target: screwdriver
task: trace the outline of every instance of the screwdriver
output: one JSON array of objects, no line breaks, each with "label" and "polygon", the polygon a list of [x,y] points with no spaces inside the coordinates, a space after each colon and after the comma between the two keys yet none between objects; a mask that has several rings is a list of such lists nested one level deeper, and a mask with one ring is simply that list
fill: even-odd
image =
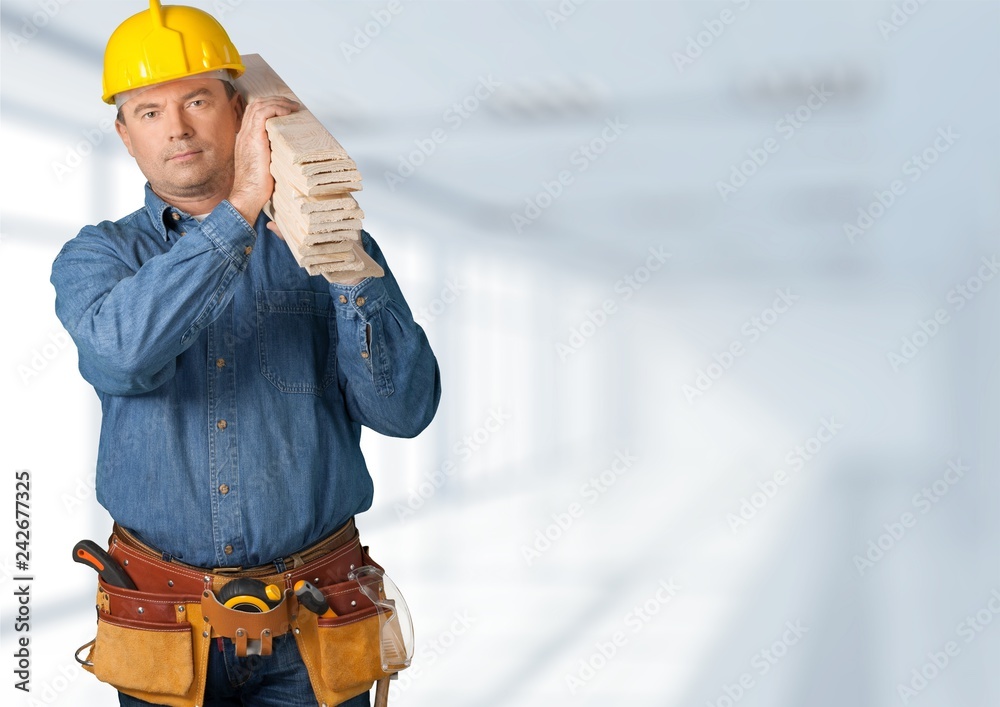
[{"label": "screwdriver", "polygon": [[321,591],[309,582],[305,580],[298,580],[294,586],[294,591],[296,596],[301,604],[314,613],[323,618],[336,617],[336,613],[330,607],[325,597]]}]

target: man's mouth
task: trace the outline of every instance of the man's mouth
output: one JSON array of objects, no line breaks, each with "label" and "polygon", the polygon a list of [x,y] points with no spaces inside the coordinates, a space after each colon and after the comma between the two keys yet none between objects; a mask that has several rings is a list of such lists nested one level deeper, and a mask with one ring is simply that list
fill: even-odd
[{"label": "man's mouth", "polygon": [[194,156],[202,152],[199,150],[193,150],[174,154],[168,161],[185,161],[192,158]]}]

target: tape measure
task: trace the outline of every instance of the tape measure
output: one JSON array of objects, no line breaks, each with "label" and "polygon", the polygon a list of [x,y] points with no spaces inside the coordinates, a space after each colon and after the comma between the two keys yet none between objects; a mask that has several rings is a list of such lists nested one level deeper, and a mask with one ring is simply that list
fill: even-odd
[{"label": "tape measure", "polygon": [[217,594],[219,602],[231,609],[253,613],[261,613],[269,611],[277,606],[282,598],[282,592],[278,585],[273,584],[265,585],[262,581],[251,578],[237,578],[227,583]]}]

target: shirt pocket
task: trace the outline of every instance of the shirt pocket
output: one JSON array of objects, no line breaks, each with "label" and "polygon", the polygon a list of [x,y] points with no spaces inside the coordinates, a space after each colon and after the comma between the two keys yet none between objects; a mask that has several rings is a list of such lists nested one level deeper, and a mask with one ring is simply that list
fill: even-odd
[{"label": "shirt pocket", "polygon": [[320,395],[336,378],[336,329],[331,317],[332,299],[328,293],[309,291],[288,291],[262,290],[257,292],[257,315],[260,368],[262,375],[279,390],[286,393],[302,393]]}]

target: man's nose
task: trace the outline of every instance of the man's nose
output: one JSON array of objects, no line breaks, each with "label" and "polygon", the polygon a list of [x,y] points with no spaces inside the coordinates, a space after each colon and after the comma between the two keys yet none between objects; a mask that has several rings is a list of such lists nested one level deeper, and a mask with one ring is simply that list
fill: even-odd
[{"label": "man's nose", "polygon": [[167,111],[168,125],[168,134],[171,139],[185,139],[193,136],[193,128],[184,111],[178,107]]}]

